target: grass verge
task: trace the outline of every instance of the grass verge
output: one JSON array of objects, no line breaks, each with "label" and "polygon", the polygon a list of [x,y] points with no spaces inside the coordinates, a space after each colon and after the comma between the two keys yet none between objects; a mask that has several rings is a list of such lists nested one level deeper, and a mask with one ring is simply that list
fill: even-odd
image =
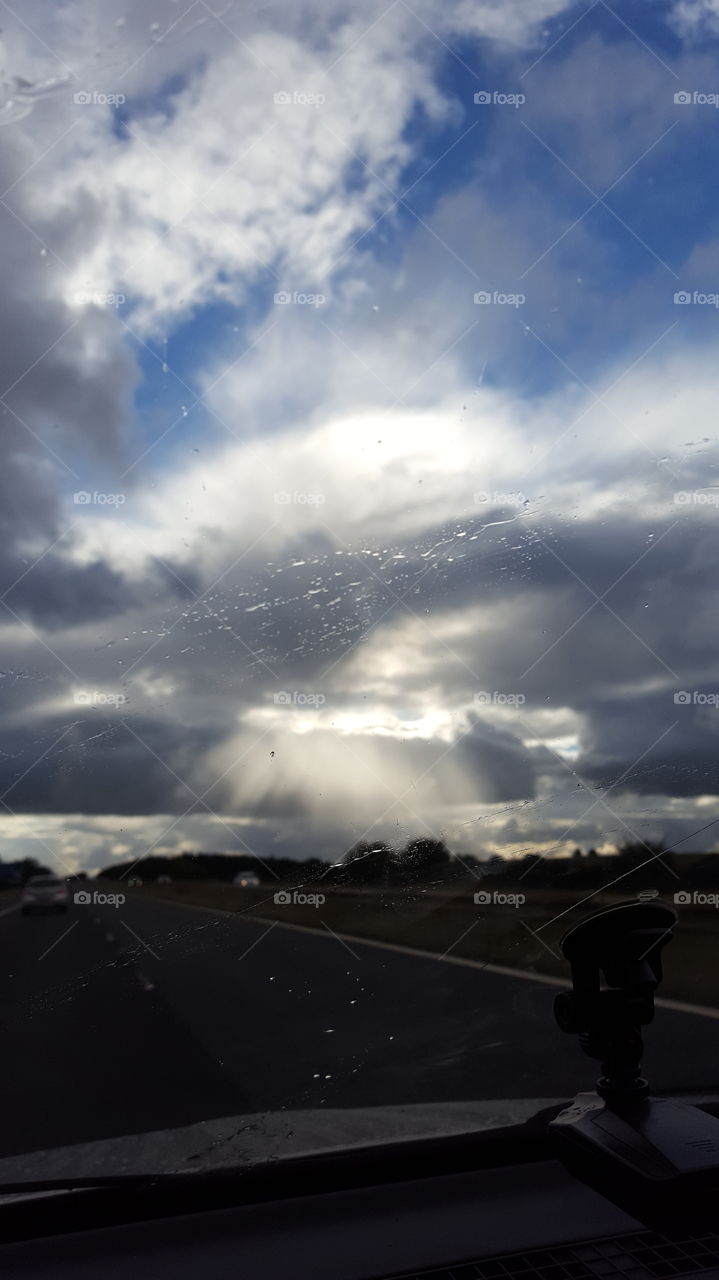
[{"label": "grass verge", "polygon": [[[237,912],[249,919],[288,923],[378,941],[430,952],[439,956],[450,955],[569,979],[568,967],[558,948],[563,931],[591,910],[623,900],[623,895],[596,893],[585,903],[565,891],[528,891],[522,905],[475,905],[470,886],[445,891],[421,890],[391,892],[329,888],[320,907],[300,901],[285,905],[273,899],[280,886],[274,885],[255,889],[239,889],[225,883],[177,882],[168,885],[148,884],[132,888],[107,880],[107,892],[121,890],[131,896]],[[674,939],[664,953],[665,976],[660,993],[665,997],[719,1009],[719,968],[713,963],[719,928],[716,909],[693,906],[681,910]]]}]

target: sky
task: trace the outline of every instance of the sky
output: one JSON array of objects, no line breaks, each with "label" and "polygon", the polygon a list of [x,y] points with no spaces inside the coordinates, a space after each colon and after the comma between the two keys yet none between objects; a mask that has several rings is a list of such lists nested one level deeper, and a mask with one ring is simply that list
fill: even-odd
[{"label": "sky", "polygon": [[121,0],[111,6],[26,0],[21,10],[4,3],[0,49],[0,229],[3,241],[0,514],[0,857],[32,857],[66,872],[187,849],[338,859],[357,840],[441,836],[457,854],[555,854],[660,838],[681,851],[719,849],[717,596],[719,236],[715,177],[719,155],[719,0],[572,4],[561,0],[363,0],[254,4]]}]

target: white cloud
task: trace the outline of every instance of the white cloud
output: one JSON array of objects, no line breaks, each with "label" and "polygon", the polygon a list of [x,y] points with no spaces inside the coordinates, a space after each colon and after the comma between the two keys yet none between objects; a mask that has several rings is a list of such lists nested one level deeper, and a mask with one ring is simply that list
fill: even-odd
[{"label": "white cloud", "polygon": [[[677,422],[710,423],[718,390],[716,374],[702,357],[678,351],[662,359],[656,353],[625,376],[606,371],[606,384],[622,378],[600,403],[588,392],[557,393],[528,404],[498,390],[459,388],[451,399],[424,410],[396,408],[328,416],[325,420],[217,448],[209,461],[193,458],[149,487],[139,486],[128,505],[109,515],[82,514],[73,555],[84,564],[100,556],[118,569],[137,574],[145,571],[147,552],[214,574],[242,555],[248,566],[264,563],[317,533],[358,549],[358,539],[415,540],[431,528],[460,522],[504,519],[524,525],[536,513],[569,513],[581,522],[643,515],[648,519],[708,515],[697,506],[689,513],[674,504],[674,493],[700,487],[704,462],[688,442],[703,432],[696,426],[678,441]],[[222,402],[225,414],[235,420],[241,412],[241,380],[236,380],[236,408],[231,407],[232,387]],[[262,365],[271,377],[272,358]]]},{"label": "white cloud", "polygon": [[719,0],[677,0],[672,11],[671,20],[677,31],[683,39],[690,41],[711,34],[719,29]]}]

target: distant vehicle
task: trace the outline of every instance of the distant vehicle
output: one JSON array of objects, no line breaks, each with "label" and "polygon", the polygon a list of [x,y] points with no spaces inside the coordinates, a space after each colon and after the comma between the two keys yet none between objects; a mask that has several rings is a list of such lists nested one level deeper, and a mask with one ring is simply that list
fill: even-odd
[{"label": "distant vehicle", "polygon": [[240,871],[234,878],[232,883],[235,887],[252,888],[260,888],[260,882],[259,876],[254,872],[248,871]]},{"label": "distant vehicle", "polygon": [[157,877],[157,884],[168,884],[172,882],[170,875],[166,874],[162,874]]},{"label": "distant vehicle", "polygon": [[28,880],[21,893],[21,911],[23,915],[48,912],[66,912],[68,908],[69,896],[67,886],[64,881],[53,875],[35,875]]},{"label": "distant vehicle", "polygon": [[127,883],[129,887],[137,887],[142,886],[143,880],[139,877],[135,876],[129,878]]}]

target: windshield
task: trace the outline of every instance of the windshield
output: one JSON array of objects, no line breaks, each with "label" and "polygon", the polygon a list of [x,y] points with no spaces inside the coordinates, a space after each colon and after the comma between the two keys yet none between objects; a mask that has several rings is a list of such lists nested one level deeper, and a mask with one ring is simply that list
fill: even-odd
[{"label": "windshield", "polygon": [[719,458],[715,425],[719,252],[716,207],[719,11],[714,0],[574,4],[566,0],[321,0],[261,4],[26,0],[21,14],[4,5],[0,107],[3,261],[2,430],[0,953],[7,1108],[0,1160],[68,1147],[67,1172],[114,1166],[117,1141],[147,1135],[136,1162],[157,1173],[179,1159],[167,1135],[183,1135],[182,1165],[244,1133],[228,1160],[490,1124],[503,1126],[593,1085],[600,1068],[554,1022],[553,997],[570,980],[560,937],[594,907],[658,895],[678,912],[653,1025],[646,1030],[646,1072],[656,1091],[711,1091],[715,1083],[719,684],[715,636]]}]

